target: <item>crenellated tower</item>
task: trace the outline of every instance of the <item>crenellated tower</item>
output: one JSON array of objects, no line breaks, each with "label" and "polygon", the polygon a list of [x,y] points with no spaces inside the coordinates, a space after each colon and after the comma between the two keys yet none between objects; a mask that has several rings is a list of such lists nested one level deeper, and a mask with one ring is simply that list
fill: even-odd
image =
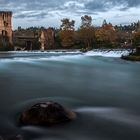
[{"label": "crenellated tower", "polygon": [[12,45],[12,12],[10,11],[0,11],[0,35],[3,36],[7,36],[9,39],[9,41]]}]

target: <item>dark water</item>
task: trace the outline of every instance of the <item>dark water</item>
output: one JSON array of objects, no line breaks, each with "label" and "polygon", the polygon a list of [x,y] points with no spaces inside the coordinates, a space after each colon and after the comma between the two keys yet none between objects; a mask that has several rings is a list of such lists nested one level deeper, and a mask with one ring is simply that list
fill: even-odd
[{"label": "dark water", "polygon": [[[0,135],[5,136],[15,134],[21,134],[27,140],[140,140],[140,62],[130,62],[122,60],[119,58],[112,58],[93,56],[87,56],[79,54],[50,54],[52,53],[43,55],[39,54],[35,56],[27,56],[17,57],[12,55],[6,54],[1,55],[0,62]],[[53,127],[32,127],[34,126],[20,127],[17,126],[17,120],[20,112],[24,110],[31,105],[38,102],[48,101],[50,100],[56,101],[78,113],[78,117],[75,121]]]}]

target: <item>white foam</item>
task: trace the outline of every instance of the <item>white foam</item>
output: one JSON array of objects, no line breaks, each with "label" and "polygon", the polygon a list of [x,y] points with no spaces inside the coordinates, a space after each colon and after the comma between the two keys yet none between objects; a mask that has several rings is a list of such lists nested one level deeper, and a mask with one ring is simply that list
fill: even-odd
[{"label": "white foam", "polygon": [[19,54],[17,53],[24,54],[49,54],[47,53],[52,54],[63,54],[61,53],[70,54],[82,53],[78,50],[73,50],[75,51],[71,50],[50,50],[46,51],[15,51],[1,52],[2,53],[12,53]]},{"label": "white foam", "polygon": [[99,50],[97,51],[89,51],[84,54],[87,56],[97,56],[110,57],[121,57],[122,55],[126,55],[130,52],[126,50],[124,51],[119,51],[121,50],[117,51],[113,50],[115,51],[103,51]]},{"label": "white foam", "polygon": [[93,113],[93,115],[98,117],[106,119],[111,120],[118,122],[124,123],[132,126],[136,126],[140,128],[140,116],[137,116],[133,114],[122,109],[110,107],[83,107],[85,108],[80,108],[76,110],[76,112],[83,113]]},{"label": "white foam", "polygon": [[36,60],[49,61],[64,61],[68,62],[72,60],[73,59],[77,59],[82,56],[84,55],[80,54],[74,54],[70,55],[72,54],[66,54],[68,55],[62,54],[64,55],[55,55],[47,56],[49,55],[43,56],[34,56],[36,57],[32,56],[34,57],[30,56],[24,57],[21,55],[21,57],[17,56],[19,57],[7,58],[1,58],[0,61],[1,63],[16,62],[30,63],[37,62]]},{"label": "white foam", "polygon": [[93,50],[85,53],[80,53],[80,51],[66,51],[68,52],[60,51],[59,52],[53,51],[47,52],[46,50],[45,52],[37,51],[33,52],[29,51],[19,51],[7,52],[3,52],[7,54],[8,54],[7,57],[4,55],[5,58],[0,58],[0,62],[32,62],[37,60],[52,61],[70,61],[74,59],[78,59],[83,57],[86,56],[94,56],[111,57],[121,57],[122,55],[126,55],[130,52],[126,50],[120,51],[122,50],[114,50],[112,51],[108,50],[104,51],[100,50]]},{"label": "white foam", "polygon": [[60,61],[58,60],[65,61],[71,59],[75,59],[81,57],[83,55],[78,54],[76,55],[64,55],[56,56],[44,57],[40,57],[39,60],[51,60]]}]

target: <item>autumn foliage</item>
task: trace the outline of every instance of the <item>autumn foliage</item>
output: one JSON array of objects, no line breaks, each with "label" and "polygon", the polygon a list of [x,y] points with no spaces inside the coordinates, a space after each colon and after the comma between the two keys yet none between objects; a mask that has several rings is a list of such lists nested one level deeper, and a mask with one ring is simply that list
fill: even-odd
[{"label": "autumn foliage", "polygon": [[92,20],[91,16],[85,15],[86,16],[82,16],[81,19],[81,26],[79,30],[78,29],[79,40],[84,44],[85,48],[92,48],[94,43],[95,37],[95,30],[93,26],[92,25]]},{"label": "autumn foliage", "polygon": [[105,47],[105,45],[109,46],[116,46],[118,41],[119,37],[117,33],[111,23],[108,23],[104,20],[102,27],[95,28],[92,24],[92,17],[87,15],[81,17],[81,25],[80,27],[76,32],[74,26],[75,25],[75,21],[66,18],[61,20],[62,23],[61,28],[59,35],[61,40],[61,44],[63,48],[70,48],[78,44],[81,48],[93,48],[98,46]]},{"label": "autumn foliage", "polygon": [[66,18],[62,20],[61,19],[62,25],[61,26],[61,30],[59,34],[61,40],[61,44],[63,48],[69,48],[73,46],[74,44],[74,32],[75,34],[74,29],[74,25],[75,21],[74,20],[70,21],[71,20]]},{"label": "autumn foliage", "polygon": [[96,39],[99,44],[115,44],[115,43],[117,40],[117,35],[115,31],[114,30],[110,30],[102,28],[100,28],[96,30],[95,33]]},{"label": "autumn foliage", "polygon": [[140,46],[140,32],[137,32],[133,34],[133,39],[134,43],[136,46]]},{"label": "autumn foliage", "polygon": [[[52,33],[48,30],[45,37],[46,39],[47,49],[52,49],[56,48],[56,49],[60,48],[69,49],[76,49],[74,48],[80,49],[87,50],[95,48],[110,48],[123,47],[132,48],[138,46],[140,46],[140,21],[136,24],[132,24],[131,26],[127,25],[121,26],[123,25],[118,26],[114,26],[110,23],[107,23],[106,19],[105,21],[104,19],[102,26],[98,27],[94,26],[92,17],[88,15],[85,15],[81,17],[81,24],[79,28],[75,28],[75,21],[68,18],[65,18],[61,20],[61,24],[59,29],[54,29],[53,27],[53,36],[51,36]],[[27,29],[23,30],[23,32],[34,31],[38,33],[41,29],[35,28],[34,27]],[[0,39],[0,46],[1,46],[3,42],[2,43],[3,39]],[[17,33],[20,32],[22,33],[22,29],[16,31]]]}]

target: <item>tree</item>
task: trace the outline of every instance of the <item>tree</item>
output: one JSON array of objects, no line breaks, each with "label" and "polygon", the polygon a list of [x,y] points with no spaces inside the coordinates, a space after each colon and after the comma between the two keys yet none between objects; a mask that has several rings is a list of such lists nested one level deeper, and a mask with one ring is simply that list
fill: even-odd
[{"label": "tree", "polygon": [[100,28],[96,30],[95,33],[96,38],[98,42],[108,42],[109,40],[109,36],[107,30],[103,29],[104,28]]},{"label": "tree", "polygon": [[80,41],[84,44],[85,48],[92,48],[93,46],[93,45],[95,38],[95,32],[94,27],[89,27],[91,28],[83,28],[79,29],[79,31],[78,32]]},{"label": "tree", "polygon": [[107,47],[108,45],[108,48],[111,44],[111,46],[116,44],[117,39],[117,35],[115,31],[113,30],[109,30],[102,28],[98,28],[97,30],[96,28],[95,35],[98,45],[99,44],[102,46],[106,46]]},{"label": "tree", "polygon": [[66,18],[65,18],[61,20],[62,24],[61,25],[61,29],[64,30],[68,31],[69,30],[74,30],[75,21],[74,20],[70,21],[70,19]]},{"label": "tree", "polygon": [[92,25],[92,17],[87,15],[85,15],[81,17],[81,28],[90,28]]},{"label": "tree", "polygon": [[95,38],[95,31],[93,26],[92,25],[92,20],[91,16],[85,15],[86,16],[82,16],[81,19],[81,26],[79,30],[78,31],[79,36],[79,40],[83,43],[85,48],[92,48],[93,46],[93,45]]},{"label": "tree", "polygon": [[74,31],[75,33],[74,29],[75,21],[74,20],[70,21],[70,20],[66,18],[61,20],[62,24],[60,27],[61,27],[61,30],[59,36],[60,34],[61,44],[64,48],[69,48],[73,46],[74,44]]},{"label": "tree", "polygon": [[134,45],[137,46],[135,47],[140,46],[140,32],[137,32],[133,34],[133,39]]}]

